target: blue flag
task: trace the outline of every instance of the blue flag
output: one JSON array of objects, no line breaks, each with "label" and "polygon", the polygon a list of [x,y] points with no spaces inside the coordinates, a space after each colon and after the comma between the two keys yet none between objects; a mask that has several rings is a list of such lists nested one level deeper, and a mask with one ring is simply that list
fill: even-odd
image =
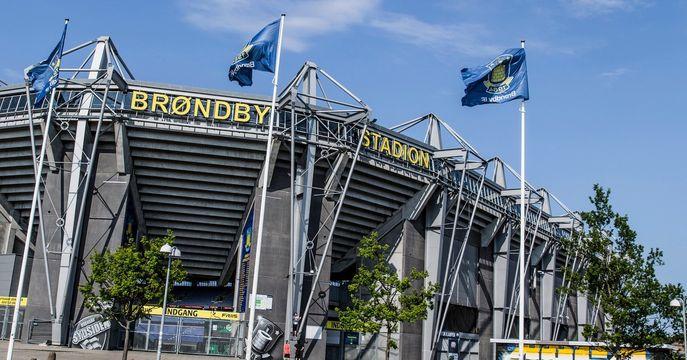
[{"label": "blue flag", "polygon": [[25,69],[25,79],[29,82],[30,90],[37,92],[34,103],[35,107],[39,106],[45,97],[58,83],[60,65],[63,52],[68,21],[66,21],[60,41],[50,54],[47,59],[37,64],[31,66]]},{"label": "blue flag", "polygon": [[230,81],[234,81],[238,82],[240,86],[252,86],[252,72],[254,69],[274,73],[278,43],[280,20],[276,20],[266,26],[258,33],[245,45],[243,49],[234,59],[229,69],[228,76]]},{"label": "blue flag", "polygon": [[462,106],[472,106],[486,104],[502,103],[517,99],[529,100],[527,71],[525,50],[522,48],[515,48],[509,49],[497,57],[488,64],[472,68],[465,68],[461,70],[462,79],[466,86],[465,95],[462,99]]}]

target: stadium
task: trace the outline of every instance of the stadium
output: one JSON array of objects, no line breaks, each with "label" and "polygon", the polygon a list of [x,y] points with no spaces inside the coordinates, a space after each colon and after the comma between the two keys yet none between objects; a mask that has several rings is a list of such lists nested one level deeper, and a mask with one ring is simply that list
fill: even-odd
[{"label": "stadium", "polygon": [[[526,186],[526,228],[519,228],[519,175],[497,156],[483,156],[442,118],[430,113],[389,128],[377,124],[370,106],[344,85],[346,76],[336,77],[310,61],[280,88],[271,160],[265,163],[270,100],[268,96],[150,83],[135,79],[109,36],[65,50],[65,60],[77,65],[63,69],[51,112],[46,101],[29,113],[25,84],[0,86],[0,253],[2,338],[8,337],[24,246],[30,246],[29,266],[21,302],[20,341],[99,349],[122,348],[121,329],[85,308],[79,287],[90,273],[88,258],[94,253],[116,249],[131,238],[162,236],[172,229],[188,279],[173,286],[176,300],[168,310],[163,331],[163,352],[241,357],[246,334],[247,300],[255,268],[253,238],[258,222],[262,176],[268,180],[264,233],[256,310],[262,333],[260,355],[281,358],[284,339],[300,339],[309,358],[345,359],[372,358],[383,348],[378,335],[360,334],[340,328],[335,308],[345,306],[350,298],[346,288],[358,264],[356,246],[362,237],[375,231],[393,249],[388,261],[404,276],[413,268],[426,270],[431,281],[442,285],[426,321],[401,326],[394,357],[406,359],[433,358],[488,359],[505,358],[517,340],[517,293],[525,291],[527,352],[546,359],[547,354],[577,354],[577,358],[591,358],[595,351],[582,336],[583,325],[604,321],[595,302],[581,294],[562,295],[554,290],[567,282],[562,269],[577,266],[575,257],[560,251],[559,241],[580,225],[579,217],[543,187]],[[162,309],[152,308],[150,318],[140,320],[134,328],[133,349],[155,351]],[[525,232],[527,288],[517,289],[519,234]],[[29,218],[38,158],[45,157],[40,173],[40,199],[34,219]],[[34,220],[35,242],[26,244],[28,225]]]}]

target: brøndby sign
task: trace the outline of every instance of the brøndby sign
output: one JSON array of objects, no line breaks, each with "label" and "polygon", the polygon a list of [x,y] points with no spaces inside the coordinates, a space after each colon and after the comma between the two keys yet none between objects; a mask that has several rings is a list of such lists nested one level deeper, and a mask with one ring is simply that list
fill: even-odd
[{"label": "br\u00f8ndby sign", "polygon": [[131,97],[130,110],[141,111],[160,112],[166,114],[180,116],[192,116],[205,118],[209,120],[222,121],[230,121],[238,123],[250,123],[262,125],[266,121],[269,114],[270,106],[266,105],[251,104],[240,102],[232,102],[215,99],[208,99],[178,95],[169,95],[164,93],[137,91],[133,91]]}]

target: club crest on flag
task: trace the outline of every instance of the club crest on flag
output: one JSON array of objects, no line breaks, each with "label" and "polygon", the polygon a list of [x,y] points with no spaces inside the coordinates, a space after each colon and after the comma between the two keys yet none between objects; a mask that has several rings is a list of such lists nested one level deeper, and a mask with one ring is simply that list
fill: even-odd
[{"label": "club crest on flag", "polygon": [[462,99],[463,106],[472,106],[486,104],[496,104],[518,99],[529,100],[527,72],[524,49],[508,49],[487,64],[471,68],[465,68],[461,70],[461,76],[466,86],[465,95]]},{"label": "club crest on flag", "polygon": [[510,75],[510,62],[512,59],[512,55],[508,54],[497,58],[491,65],[492,69],[487,78],[483,83],[485,87],[485,91],[491,94],[501,94],[507,92],[513,79]]},{"label": "club crest on flag", "polygon": [[234,59],[232,64],[235,64],[241,61],[246,59],[250,56],[250,52],[253,47],[253,45],[248,43]]}]

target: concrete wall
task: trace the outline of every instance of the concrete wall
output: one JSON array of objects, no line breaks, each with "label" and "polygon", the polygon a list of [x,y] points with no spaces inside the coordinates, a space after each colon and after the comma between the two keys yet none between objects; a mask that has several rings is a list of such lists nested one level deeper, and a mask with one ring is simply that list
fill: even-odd
[{"label": "concrete wall", "polygon": [[[77,287],[82,284],[90,270],[90,256],[96,252],[102,252],[106,249],[114,250],[120,246],[125,230],[125,215],[128,196],[129,176],[117,174],[115,154],[105,147],[98,157],[93,184],[86,197],[88,220],[84,226],[85,236],[77,253],[78,275],[74,284],[69,284],[70,294],[69,304],[74,310],[64,322],[73,324],[91,313],[83,305],[83,299]],[[60,262],[60,254],[62,235],[61,228],[56,225],[56,221],[66,206],[69,176],[65,170],[53,173],[49,173],[46,180],[46,194],[43,198],[43,209],[46,238],[46,242],[50,244],[48,258],[52,293],[53,299],[56,295]],[[34,319],[50,320],[50,311],[45,270],[43,263],[43,251],[36,251],[28,289],[28,306],[26,314],[27,324]],[[48,199],[47,193],[58,208],[57,215]],[[25,341],[28,340],[28,326],[23,336]],[[65,159],[70,158],[68,153]],[[39,245],[42,239],[38,238]],[[57,199],[62,199],[61,204]]]}]

